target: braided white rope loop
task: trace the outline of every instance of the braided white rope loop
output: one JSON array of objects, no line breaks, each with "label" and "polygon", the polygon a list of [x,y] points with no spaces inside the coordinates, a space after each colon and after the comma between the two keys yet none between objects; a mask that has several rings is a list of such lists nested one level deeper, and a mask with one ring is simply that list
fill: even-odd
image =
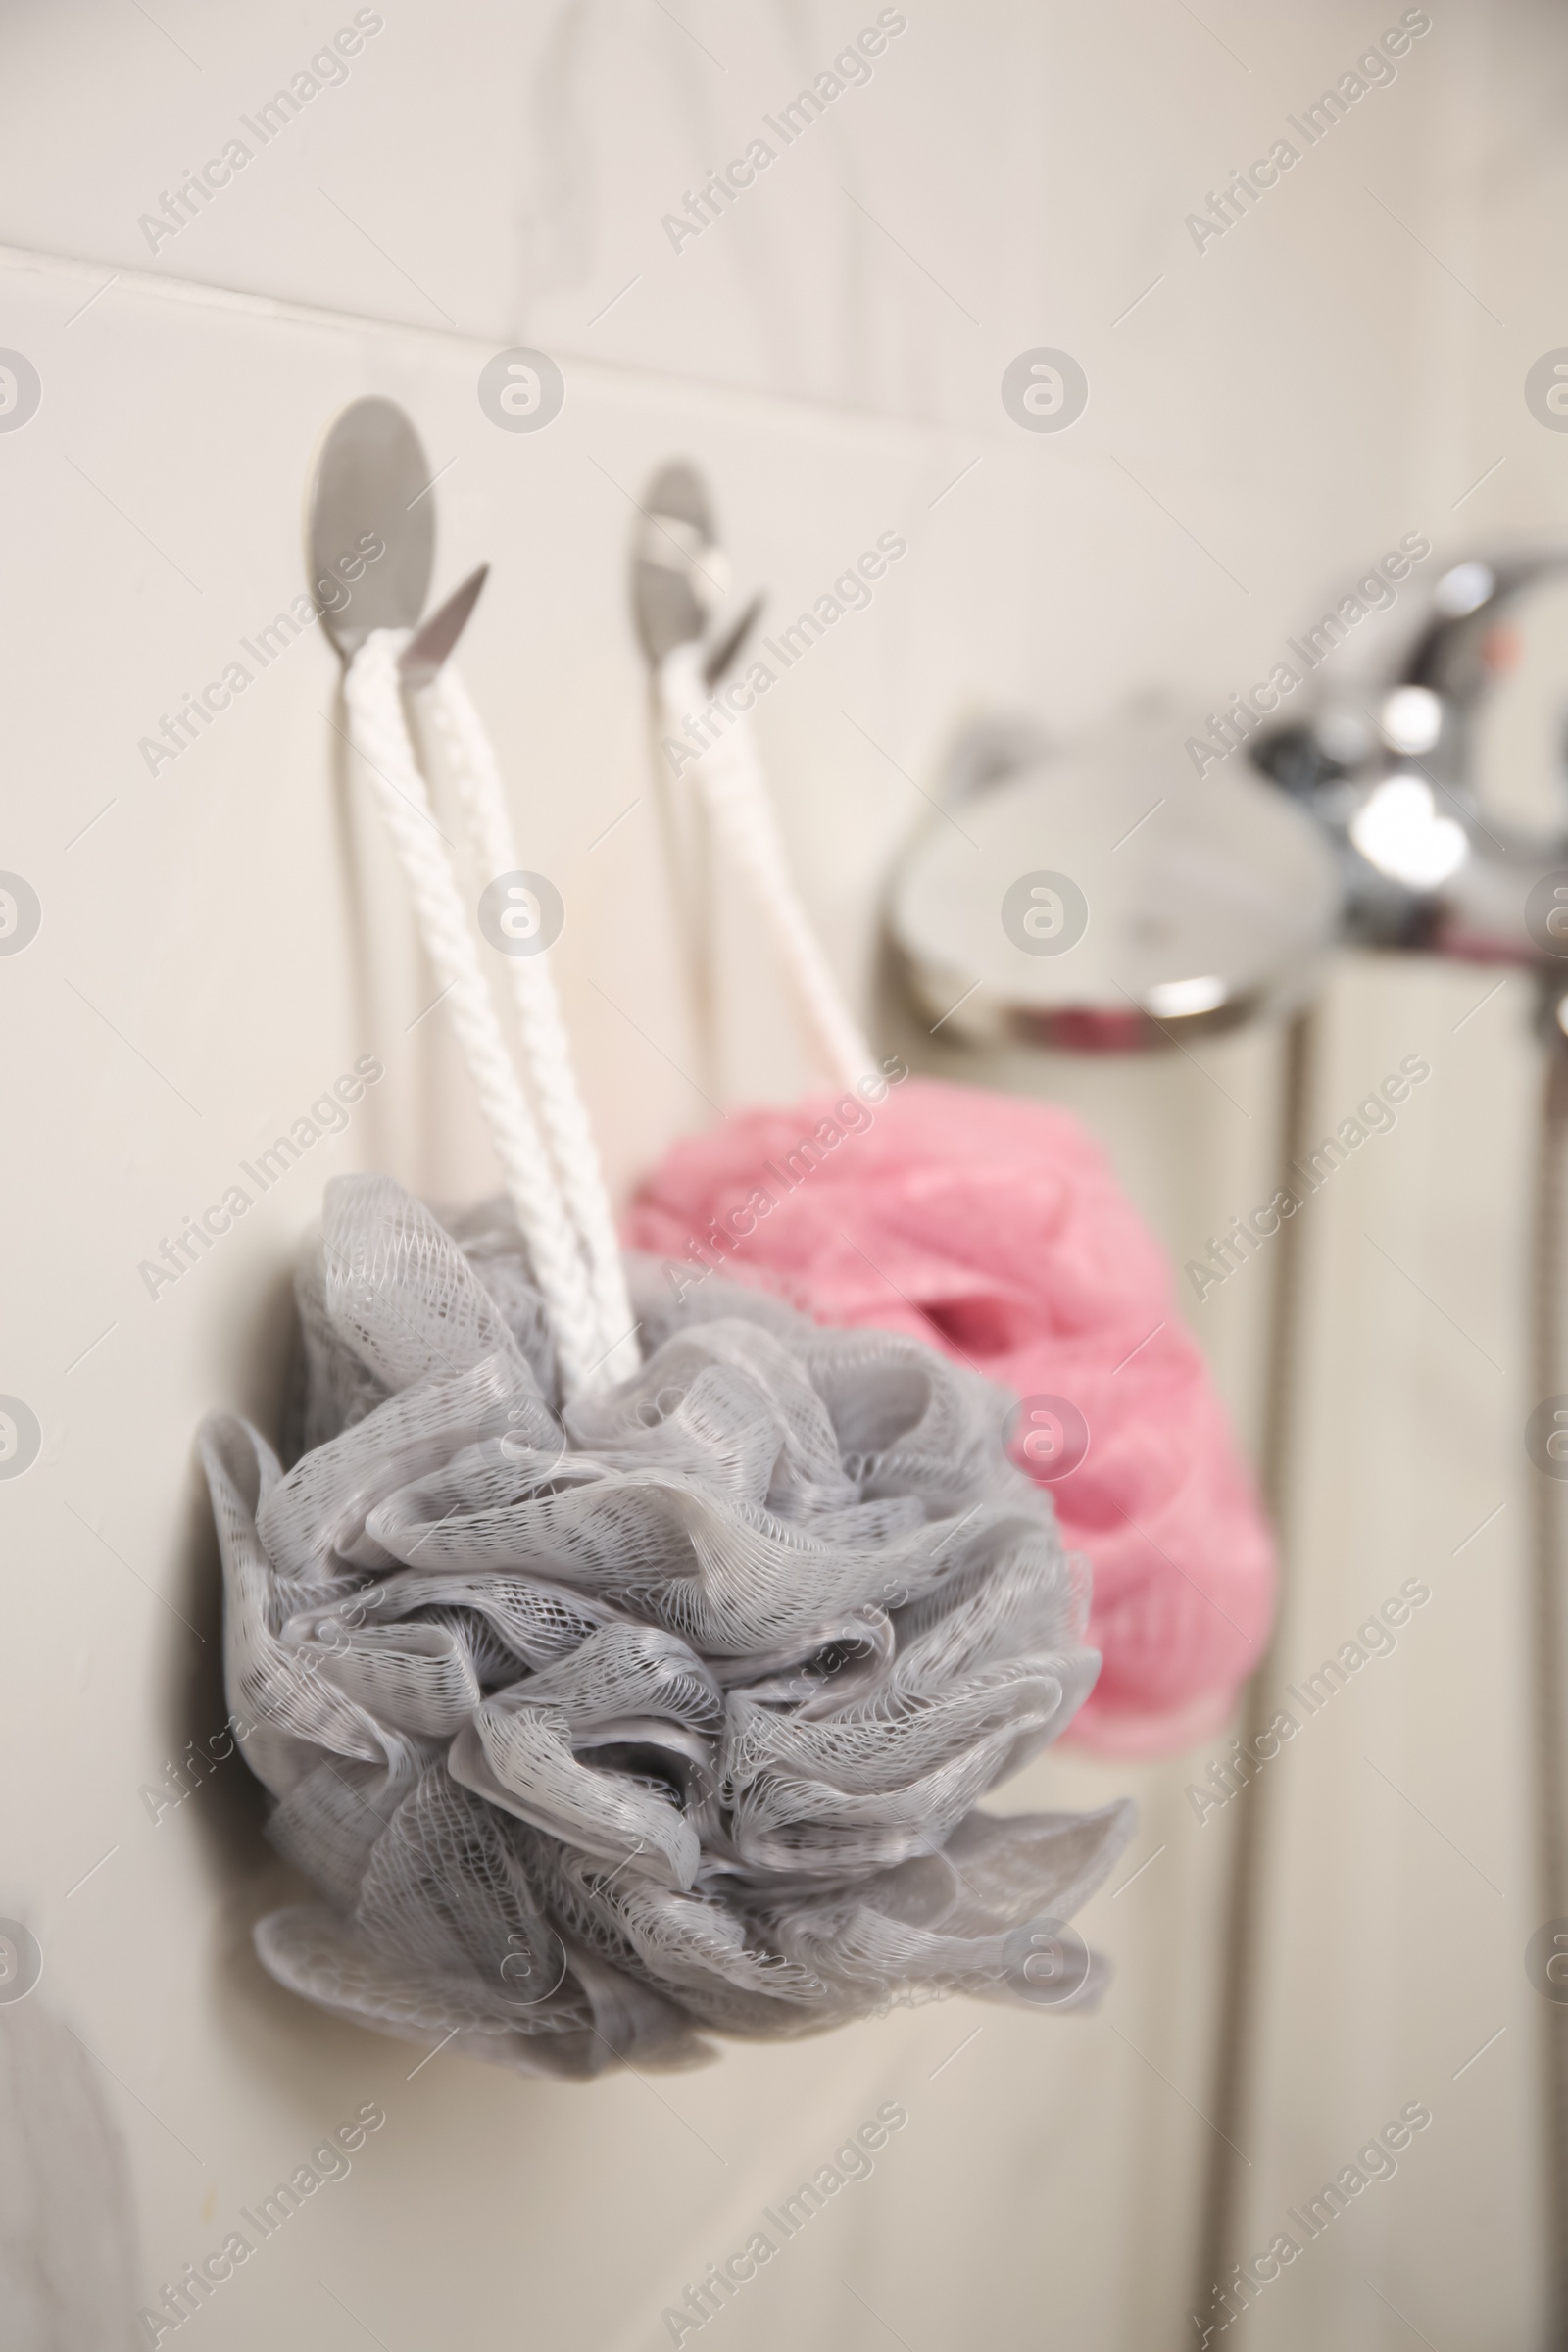
[{"label": "braided white rope loop", "polygon": [[552,1320],[564,1389],[569,1396],[609,1384],[586,1269],[535,1122],[513,1064],[405,723],[397,661],[409,632],[375,630],[354,657],[345,688],[352,742],[362,758],[409,882],[419,930],[470,1070],[537,1280]]},{"label": "braided white rope loop", "polygon": [[[640,1370],[641,1355],[610,1200],[546,954],[506,957],[524,1058],[524,1069],[566,1207],[582,1242],[608,1377],[617,1381]],[[488,881],[521,866],[494,748],[466,689],[448,662],[416,706],[459,802],[477,864]]]},{"label": "braided white rope loop", "polygon": [[[836,1081],[852,1087],[875,1066],[871,1047],[855,1018],[797,893],[748,718],[738,715],[695,762],[695,779],[718,843],[751,890],[779,952],[798,1004]],[[673,649],[661,667],[660,684],[667,735],[683,733],[684,713],[707,709],[712,701],[704,675],[702,647],[690,642]]]}]

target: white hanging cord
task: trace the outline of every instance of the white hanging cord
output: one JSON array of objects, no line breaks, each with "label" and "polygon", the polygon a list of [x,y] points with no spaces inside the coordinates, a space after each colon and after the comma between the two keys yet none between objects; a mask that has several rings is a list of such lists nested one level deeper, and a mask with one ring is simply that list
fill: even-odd
[{"label": "white hanging cord", "polygon": [[[547,955],[506,957],[528,1080],[566,1209],[582,1242],[607,1373],[614,1380],[630,1377],[640,1368],[641,1356],[609,1193],[580,1090]],[[427,725],[463,813],[477,863],[488,880],[519,870],[520,861],[494,748],[466,689],[448,662],[416,708]]]},{"label": "white hanging cord", "polygon": [[[852,1088],[874,1067],[872,1049],[851,1010],[797,892],[748,718],[739,715],[697,760],[694,774],[717,840],[751,889],[771,933],[796,998],[836,1082]],[[705,710],[712,698],[703,673],[704,650],[694,642],[673,648],[661,666],[659,681],[667,735],[681,736],[686,712]]]},{"label": "white hanging cord", "polygon": [[568,1396],[609,1383],[586,1269],[534,1119],[519,1084],[413,750],[403,712],[398,659],[410,632],[378,629],[356,652],[344,687],[352,739],[366,765],[409,883],[420,933],[467,1061],[554,1330],[564,1387]]}]

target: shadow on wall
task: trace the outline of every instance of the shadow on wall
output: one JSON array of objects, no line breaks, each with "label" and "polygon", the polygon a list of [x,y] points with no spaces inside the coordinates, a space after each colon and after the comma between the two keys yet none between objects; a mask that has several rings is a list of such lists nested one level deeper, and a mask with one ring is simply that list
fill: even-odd
[{"label": "shadow on wall", "polygon": [[[208,1867],[228,1890],[279,1867],[264,1837],[268,1797],[240,1755],[224,1681],[222,1576],[211,1507],[193,1447],[187,1478],[186,1524],[176,1608],[186,1630],[181,1641],[171,1644],[165,1714],[171,1745],[161,1773],[143,1784],[138,1796],[151,1829],[163,1829],[177,1815],[195,1823]],[[243,1407],[276,1447],[286,1423],[286,1402],[300,1347],[290,1268],[279,1269],[249,1335],[241,1336],[239,1359],[252,1369]]]}]

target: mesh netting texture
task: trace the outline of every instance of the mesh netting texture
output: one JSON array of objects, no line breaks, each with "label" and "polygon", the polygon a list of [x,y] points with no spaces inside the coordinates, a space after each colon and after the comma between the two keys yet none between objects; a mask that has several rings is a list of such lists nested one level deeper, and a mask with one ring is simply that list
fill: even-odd
[{"label": "mesh netting texture", "polygon": [[223,1559],[227,1690],[248,1763],[275,1798],[269,1834],[322,1897],[263,1919],[257,1948],[275,1979],[331,2011],[425,2045],[440,2040],[528,2071],[586,2077],[615,2063],[687,2065],[713,2054],[702,2033],[787,2037],[943,1993],[1038,1999],[1040,1923],[1064,1921],[1101,1881],[1132,1832],[1132,1807],[998,1818],[974,1809],[982,1796],[1062,1730],[1095,1683],[1086,1564],[1064,1551],[1050,1505],[1003,1449],[1009,1397],[925,1346],[894,1333],[822,1329],[765,1294],[713,1280],[682,1302],[657,1261],[627,1261],[647,1360],[635,1377],[562,1405],[549,1326],[507,1204],[440,1217],[383,1177],[336,1179],[297,1278],[302,1360],[283,1463],[248,1423],[215,1417],[201,1441]]},{"label": "mesh netting texture", "polygon": [[629,1246],[676,1258],[705,1286],[710,1263],[770,1290],[829,1324],[900,1331],[941,1348],[1025,1397],[1076,1410],[1087,1451],[1039,1460],[1026,1432],[1013,1442],[1017,1457],[1052,1489],[1064,1539],[1093,1563],[1090,1641],[1104,1662],[1093,1694],[1071,1729],[1074,1740],[1118,1755],[1169,1753],[1214,1735],[1229,1718],[1238,1687],[1259,1664],[1272,1611],[1276,1568],[1271,1534],[1200,1350],[1178,1318],[1166,1258],[1120,1188],[1104,1152],[1070,1114],[1053,1105],[910,1076],[873,1106],[854,1094],[746,1112],[675,1145],[641,1186],[623,1227]]}]

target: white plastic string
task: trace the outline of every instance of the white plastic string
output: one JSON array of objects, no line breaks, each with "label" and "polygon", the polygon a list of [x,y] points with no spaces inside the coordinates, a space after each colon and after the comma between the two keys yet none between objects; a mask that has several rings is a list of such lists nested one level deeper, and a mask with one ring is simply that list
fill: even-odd
[{"label": "white plastic string", "polygon": [[[783,960],[787,977],[820,1053],[838,1083],[852,1087],[874,1067],[871,1046],[858,1024],[808,919],[795,886],[749,720],[738,715],[710,747],[699,755],[693,774],[718,842],[750,888]],[[658,676],[667,736],[684,733],[684,713],[705,709],[712,698],[703,673],[704,650],[690,641],[670,651]]]},{"label": "white plastic string", "polygon": [[450,1008],[553,1326],[564,1387],[569,1396],[612,1382],[583,1258],[539,1132],[513,1064],[404,719],[397,662],[410,632],[378,629],[359,649],[347,674],[345,692],[352,739],[365,763],[405,871],[425,949]]},{"label": "white plastic string", "polygon": [[[547,956],[507,956],[527,1078],[567,1211],[583,1244],[605,1363],[611,1379],[628,1378],[640,1368],[641,1356],[608,1189],[580,1091]],[[488,879],[519,870],[520,862],[495,751],[466,688],[448,662],[416,705],[454,787],[478,865]]]}]

